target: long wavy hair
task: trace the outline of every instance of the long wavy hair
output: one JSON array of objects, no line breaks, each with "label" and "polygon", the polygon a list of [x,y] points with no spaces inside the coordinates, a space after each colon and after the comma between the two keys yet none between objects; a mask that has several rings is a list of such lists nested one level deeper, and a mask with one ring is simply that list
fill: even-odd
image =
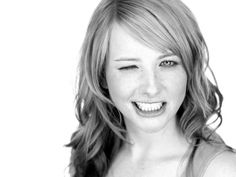
[{"label": "long wavy hair", "polygon": [[[222,121],[221,108],[223,98],[215,81],[214,85],[206,76],[206,69],[210,71],[208,49],[194,16],[188,8],[179,0],[102,0],[96,9],[89,24],[82,48],[78,71],[78,90],[76,96],[76,116],[79,122],[79,126],[76,132],[73,133],[71,141],[67,146],[72,148],[70,167],[70,172],[72,177],[105,177],[107,173],[112,161],[124,143],[129,143],[126,139],[126,128],[123,120],[123,116],[116,108],[112,102],[109,95],[109,90],[104,86],[106,82],[105,75],[105,62],[109,52],[109,46],[110,34],[114,23],[122,25],[131,31],[134,37],[150,47],[162,51],[170,51],[181,58],[185,70],[187,74],[187,87],[185,99],[177,113],[177,121],[178,127],[185,137],[192,140],[196,139],[204,140],[208,142],[212,141],[212,136],[215,130],[210,128],[208,122],[209,118],[215,115],[219,127]],[[188,173],[190,173],[194,155],[193,151],[188,162]]]}]

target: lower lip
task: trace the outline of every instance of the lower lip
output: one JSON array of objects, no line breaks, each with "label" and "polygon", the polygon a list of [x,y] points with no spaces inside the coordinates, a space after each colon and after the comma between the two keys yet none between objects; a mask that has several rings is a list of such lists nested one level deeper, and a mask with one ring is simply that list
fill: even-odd
[{"label": "lower lip", "polygon": [[137,107],[134,103],[132,103],[135,108],[136,113],[140,116],[148,118],[153,118],[159,116],[165,111],[166,107],[166,104],[168,103],[164,103],[160,109],[155,111],[143,111],[138,108]]}]

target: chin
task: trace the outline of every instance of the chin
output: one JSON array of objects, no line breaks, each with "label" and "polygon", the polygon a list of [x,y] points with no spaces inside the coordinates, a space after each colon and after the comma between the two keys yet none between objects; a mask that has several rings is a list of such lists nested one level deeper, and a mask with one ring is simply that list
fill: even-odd
[{"label": "chin", "polygon": [[159,116],[161,117],[152,118],[148,118],[148,119],[140,117],[138,119],[134,120],[125,120],[125,122],[128,132],[130,126],[131,131],[136,131],[146,133],[157,133],[163,131],[165,128],[170,127],[172,128],[172,124],[175,124],[175,122],[174,118],[169,118],[165,116]]}]

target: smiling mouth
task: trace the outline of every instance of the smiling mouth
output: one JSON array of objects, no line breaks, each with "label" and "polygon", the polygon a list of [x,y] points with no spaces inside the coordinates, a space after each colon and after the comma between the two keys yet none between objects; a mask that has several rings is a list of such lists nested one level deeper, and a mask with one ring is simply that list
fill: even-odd
[{"label": "smiling mouth", "polygon": [[166,102],[157,102],[153,103],[137,102],[132,102],[134,106],[136,109],[136,111],[139,115],[144,116],[148,115],[149,116],[156,116],[163,112],[164,111],[166,106]]}]

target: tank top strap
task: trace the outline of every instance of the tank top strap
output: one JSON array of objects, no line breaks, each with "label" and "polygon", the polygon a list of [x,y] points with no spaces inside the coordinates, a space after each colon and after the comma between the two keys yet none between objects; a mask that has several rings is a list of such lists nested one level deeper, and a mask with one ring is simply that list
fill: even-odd
[{"label": "tank top strap", "polygon": [[217,156],[225,151],[227,151],[228,150],[226,146],[224,144],[220,143],[210,143],[203,141],[201,141],[197,148],[196,153],[194,157],[193,163],[194,165],[193,167],[194,177],[203,177],[204,174],[211,161]]}]

